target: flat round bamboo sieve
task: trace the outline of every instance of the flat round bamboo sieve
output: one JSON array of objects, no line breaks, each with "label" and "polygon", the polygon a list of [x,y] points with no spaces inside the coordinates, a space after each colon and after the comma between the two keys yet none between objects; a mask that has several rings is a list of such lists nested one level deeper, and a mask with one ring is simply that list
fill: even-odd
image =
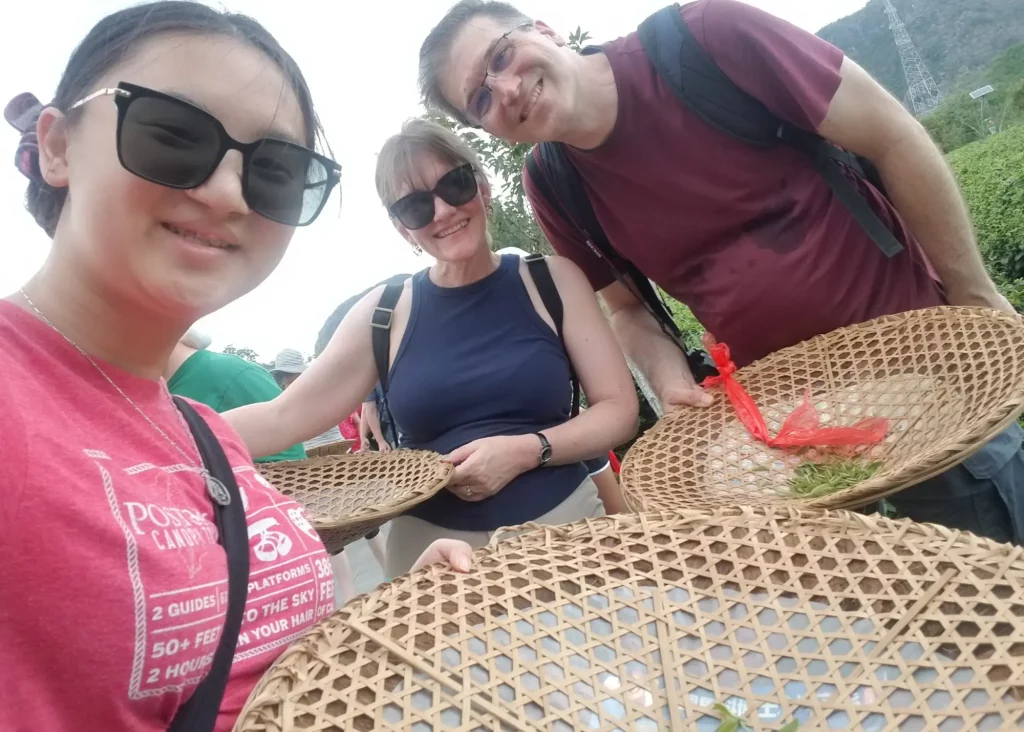
[{"label": "flat round bamboo sieve", "polygon": [[783,507],[741,508],[610,517],[558,527],[532,527],[476,553],[472,572],[460,575],[438,565],[406,576],[360,598],[316,626],[282,655],[253,691],[236,724],[236,732],[412,730],[420,732],[495,730],[716,731],[724,720],[717,703],[755,730],[779,730],[796,720],[801,730],[996,730],[1024,723],[1024,550],[942,527],[863,516],[845,511],[805,511]]},{"label": "flat round bamboo sieve", "polygon": [[354,440],[341,440],[305,449],[307,458],[321,457],[333,455],[348,455],[354,442]]},{"label": "flat round bamboo sieve", "polygon": [[863,452],[857,459],[881,464],[871,478],[853,487],[812,499],[793,496],[788,487],[797,465],[806,460],[820,460],[823,455],[812,450],[803,455],[767,447],[750,436],[722,391],[714,388],[715,404],[707,409],[682,409],[667,416],[635,443],[624,460],[620,477],[626,502],[635,511],[653,511],[740,505],[796,504],[812,507],[851,508],[866,504],[938,474],[962,461],[1010,424],[1024,411],[1024,322],[1018,317],[986,309],[942,307],[888,316],[826,334],[778,352],[737,371],[735,376],[759,407],[773,436],[787,415],[799,405],[808,389],[825,426],[849,426],[866,417],[887,417],[890,431],[883,442]]},{"label": "flat round bamboo sieve", "polygon": [[305,507],[311,522],[330,553],[335,553],[348,544],[439,492],[449,481],[453,468],[449,463],[441,462],[437,454],[425,451],[395,450],[387,453],[327,456],[299,461],[256,464],[260,473],[281,492],[292,497]]}]

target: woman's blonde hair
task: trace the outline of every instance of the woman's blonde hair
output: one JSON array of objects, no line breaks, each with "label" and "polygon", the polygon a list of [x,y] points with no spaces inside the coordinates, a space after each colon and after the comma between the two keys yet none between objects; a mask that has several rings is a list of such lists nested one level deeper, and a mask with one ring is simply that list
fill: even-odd
[{"label": "woman's blonde hair", "polygon": [[428,187],[424,181],[417,180],[418,175],[416,164],[421,155],[429,154],[454,168],[466,164],[472,164],[480,182],[486,182],[481,163],[474,149],[456,134],[437,123],[424,118],[414,118],[405,122],[400,132],[387,140],[378,155],[375,180],[378,194],[385,206],[389,206],[395,202],[404,185],[420,188]]}]

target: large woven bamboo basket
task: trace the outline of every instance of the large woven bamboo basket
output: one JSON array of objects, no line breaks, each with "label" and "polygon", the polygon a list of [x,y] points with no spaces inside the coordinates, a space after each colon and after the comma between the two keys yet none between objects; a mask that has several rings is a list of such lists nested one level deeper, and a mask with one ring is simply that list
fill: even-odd
[{"label": "large woven bamboo basket", "polygon": [[321,457],[299,461],[257,464],[260,473],[281,492],[292,497],[305,507],[312,523],[330,553],[334,553],[395,517],[436,494],[447,484],[452,472],[452,465],[440,461],[440,456],[429,451],[396,450],[391,452]]},{"label": "large woven bamboo basket", "polygon": [[964,459],[1013,422],[1024,410],[1024,320],[988,309],[942,307],[889,316],[829,333],[778,352],[738,371],[735,376],[759,407],[773,435],[786,417],[802,401],[808,388],[824,426],[851,425],[866,417],[887,417],[890,429],[884,441],[857,458],[881,466],[869,480],[833,494],[810,499],[794,497],[788,487],[797,464],[822,458],[813,451],[803,455],[770,448],[750,436],[721,390],[710,409],[681,409],[667,416],[633,445],[622,464],[621,481],[626,501],[633,510],[648,511],[725,506],[799,503],[806,506],[854,508],[941,473]]},{"label": "large woven bamboo basket", "polygon": [[348,455],[354,442],[353,440],[341,440],[305,449],[307,458],[321,457],[335,455]]},{"label": "large woven bamboo basket", "polygon": [[236,725],[236,732],[411,730],[418,732],[494,730],[715,731],[727,717],[716,703],[756,730],[778,730],[796,720],[801,730],[997,730],[1024,725],[1024,565],[1021,549],[936,526],[862,516],[848,512],[744,507],[714,511],[628,515],[526,531],[476,553],[473,571],[462,575],[438,566],[405,576],[355,601],[315,627],[282,655],[254,690]]}]

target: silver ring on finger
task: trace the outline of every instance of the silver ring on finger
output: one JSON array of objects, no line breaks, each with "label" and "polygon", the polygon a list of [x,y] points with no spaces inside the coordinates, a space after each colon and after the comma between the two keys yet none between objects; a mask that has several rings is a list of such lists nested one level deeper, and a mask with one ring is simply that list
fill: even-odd
[{"label": "silver ring on finger", "polygon": [[473,492],[472,488],[467,486],[464,490],[464,494],[466,498],[470,498],[473,496]]}]

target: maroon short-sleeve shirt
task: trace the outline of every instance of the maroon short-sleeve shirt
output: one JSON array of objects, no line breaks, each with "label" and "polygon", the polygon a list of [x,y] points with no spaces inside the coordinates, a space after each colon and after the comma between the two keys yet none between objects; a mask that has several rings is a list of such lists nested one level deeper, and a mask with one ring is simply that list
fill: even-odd
[{"label": "maroon short-sleeve shirt", "polygon": [[[869,183],[857,182],[880,217],[907,249],[888,260],[859,226],[802,154],[783,145],[770,149],[755,148],[711,127],[682,105],[650,64],[636,32],[605,45],[618,90],[618,117],[611,135],[600,147],[590,151],[568,150],[581,175],[597,216],[613,246],[674,297],[686,303],[710,332],[729,345],[740,366],[818,334],[883,315],[944,303],[943,291],[929,263],[891,205]],[[700,0],[683,7],[682,14],[700,44],[731,79],[781,118],[812,132],[819,126],[840,83],[841,50],[771,15],[735,0]],[[524,186],[540,225],[557,252],[579,264],[597,290],[609,285],[614,277],[577,232],[547,206],[524,171]]]}]

